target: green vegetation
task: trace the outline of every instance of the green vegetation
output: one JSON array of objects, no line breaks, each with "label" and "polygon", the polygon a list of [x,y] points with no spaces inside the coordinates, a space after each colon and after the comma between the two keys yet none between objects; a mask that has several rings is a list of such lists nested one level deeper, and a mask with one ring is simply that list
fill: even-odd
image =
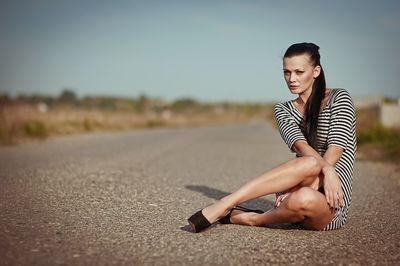
[{"label": "green vegetation", "polygon": [[30,137],[41,138],[43,138],[47,136],[48,134],[47,128],[46,128],[45,124],[40,121],[36,121],[34,120],[32,121],[28,121],[23,124],[23,129],[25,134]]},{"label": "green vegetation", "polygon": [[151,128],[159,127],[164,126],[165,126],[165,124],[162,120],[158,119],[151,119],[147,121],[146,126],[146,127]]},{"label": "green vegetation", "polygon": [[360,130],[358,134],[358,138],[359,144],[370,143],[389,143],[396,142],[400,141],[400,135],[398,130],[392,129],[384,127],[383,126],[379,124],[375,124],[372,128],[368,128],[368,129],[365,128]]},{"label": "green vegetation", "polygon": [[394,98],[384,97],[383,101],[385,102],[383,103],[397,103],[398,101],[398,100]]},{"label": "green vegetation", "polygon": [[[185,112],[190,111],[199,110],[200,105],[196,100],[189,98],[183,98],[177,100],[171,104],[171,110],[178,112]],[[205,109],[206,107],[204,104],[203,108]]]},{"label": "green vegetation", "polygon": [[359,153],[363,155],[366,158],[376,160],[381,160],[398,161],[400,157],[400,129],[391,128],[387,128],[381,125],[379,121],[379,108],[377,107],[372,108],[357,110],[357,137],[359,149]]},{"label": "green vegetation", "polygon": [[359,145],[363,146],[364,145],[369,146],[370,149],[373,148],[383,149],[383,156],[387,159],[396,159],[400,158],[400,130],[396,129],[388,128],[384,127],[378,123],[377,123],[370,128],[363,128],[359,130],[358,135],[358,141]]}]

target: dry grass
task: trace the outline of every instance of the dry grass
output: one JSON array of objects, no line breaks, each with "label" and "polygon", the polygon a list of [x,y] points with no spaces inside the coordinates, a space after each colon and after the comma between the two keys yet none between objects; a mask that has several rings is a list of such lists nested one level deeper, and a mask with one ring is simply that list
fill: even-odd
[{"label": "dry grass", "polygon": [[[40,112],[36,106],[23,103],[8,103],[0,105],[0,143],[5,144],[16,144],[36,140],[45,139],[50,136],[55,136],[84,133],[85,132],[122,130],[140,128],[167,127],[187,127],[229,123],[243,122],[254,116],[242,111],[223,111],[216,109],[212,111],[199,113],[195,112],[181,113],[163,112],[159,113],[151,112],[140,113],[136,112],[128,111],[87,110],[65,106],[52,109],[46,112]],[[262,114],[263,117],[268,116],[268,111]]]},{"label": "dry grass", "polygon": [[[28,137],[43,138],[47,136],[47,131],[42,121],[44,120],[43,116],[34,108],[28,105],[4,104],[0,106],[0,121],[1,125],[0,130],[0,137],[2,143],[14,143],[18,139],[23,139]],[[38,129],[37,129],[35,133],[35,124]]]}]

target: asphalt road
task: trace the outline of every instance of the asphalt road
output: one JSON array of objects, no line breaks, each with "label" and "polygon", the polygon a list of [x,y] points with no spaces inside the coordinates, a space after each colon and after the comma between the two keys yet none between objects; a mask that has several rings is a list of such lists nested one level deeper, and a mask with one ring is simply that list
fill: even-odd
[{"label": "asphalt road", "polygon": [[[34,144],[0,148],[0,265],[286,265],[290,264],[337,265],[400,265],[400,177],[394,166],[364,161],[357,162],[355,171],[353,201],[346,226],[340,230],[324,232],[304,231],[288,225],[276,226],[272,228],[217,224],[201,234],[189,233],[186,219],[200,208],[210,204],[276,164],[293,157],[283,143],[275,129],[266,124],[253,122],[249,124],[191,129],[162,129],[65,137]],[[248,207],[267,209],[272,206],[274,197],[270,196],[247,203]]]}]

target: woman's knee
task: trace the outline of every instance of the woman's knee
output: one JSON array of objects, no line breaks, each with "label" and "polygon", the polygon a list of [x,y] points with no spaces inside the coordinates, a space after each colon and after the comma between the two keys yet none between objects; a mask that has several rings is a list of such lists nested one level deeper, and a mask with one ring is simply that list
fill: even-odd
[{"label": "woman's knee", "polygon": [[292,193],[287,205],[289,209],[293,210],[294,211],[301,211],[305,213],[308,211],[318,207],[319,204],[321,199],[320,196],[317,191],[314,190],[308,187],[303,187],[298,190],[297,191]]},{"label": "woman's knee", "polygon": [[313,156],[304,156],[299,158],[298,157],[297,163],[298,161],[298,166],[299,170],[302,170],[307,172],[307,176],[308,175],[312,176],[310,175],[319,176],[317,175],[321,172],[322,168],[320,161],[315,157]]}]

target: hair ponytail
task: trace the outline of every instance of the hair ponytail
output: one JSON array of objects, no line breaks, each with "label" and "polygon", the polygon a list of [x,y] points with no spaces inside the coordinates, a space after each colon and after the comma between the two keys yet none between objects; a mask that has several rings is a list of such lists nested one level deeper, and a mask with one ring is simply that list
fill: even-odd
[{"label": "hair ponytail", "polygon": [[311,94],[307,101],[305,105],[305,111],[303,123],[303,133],[305,136],[309,145],[315,149],[317,149],[317,134],[318,118],[320,111],[322,101],[325,95],[326,83],[324,72],[320,62],[319,46],[312,43],[298,43],[290,46],[285,53],[284,57],[291,57],[296,55],[307,54],[309,55],[313,65],[316,66],[320,66],[321,70],[319,76],[315,78],[313,85]]}]

